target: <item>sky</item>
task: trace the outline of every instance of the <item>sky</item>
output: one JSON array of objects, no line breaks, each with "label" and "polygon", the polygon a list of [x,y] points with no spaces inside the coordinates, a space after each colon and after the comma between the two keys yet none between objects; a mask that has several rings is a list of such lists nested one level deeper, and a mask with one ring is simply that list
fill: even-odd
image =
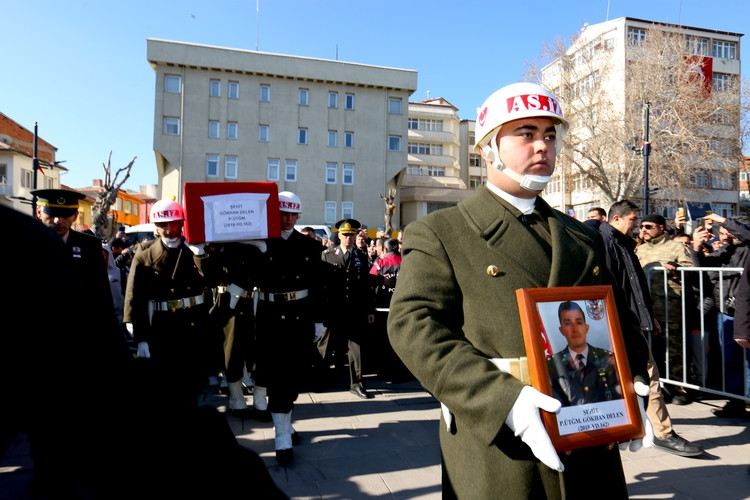
[{"label": "sky", "polygon": [[750,30],[750,0],[724,0],[714,8],[704,0],[558,0],[554,2],[520,2],[516,0],[138,0],[121,1],[109,0],[0,0],[3,23],[2,63],[0,71],[0,111],[32,132],[36,122],[39,136],[58,148],[57,157],[69,171],[62,176],[62,184],[76,189],[93,185],[93,179],[103,178],[103,167],[110,153],[113,172],[137,156],[125,189],[138,190],[139,186],[158,182],[153,149],[154,73],[146,58],[146,38],[153,38],[414,70],[418,71],[418,89],[411,95],[411,101],[442,97],[458,108],[461,119],[476,119],[476,108],[499,87],[521,80],[529,64],[535,64],[545,42],[552,43],[557,37],[566,41],[586,23],[595,24],[623,16],[738,33]]}]

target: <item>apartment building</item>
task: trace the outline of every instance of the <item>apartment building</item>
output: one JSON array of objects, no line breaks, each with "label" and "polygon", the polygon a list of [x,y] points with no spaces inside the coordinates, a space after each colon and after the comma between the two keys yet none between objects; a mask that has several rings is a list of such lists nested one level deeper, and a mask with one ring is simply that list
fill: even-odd
[{"label": "apartment building", "polygon": [[29,191],[38,188],[61,188],[60,174],[68,170],[54,160],[57,148],[37,135],[36,140],[36,145],[38,161],[38,168],[35,173],[33,163],[34,153],[35,131],[28,129],[4,114],[0,112],[0,202],[19,211],[32,215],[32,196]]},{"label": "apartment building", "polygon": [[300,224],[332,224],[343,218],[354,217],[370,228],[382,225],[384,209],[380,195],[397,188],[398,174],[407,167],[408,126],[408,98],[417,88],[417,71],[321,59],[300,57],[155,39],[147,39],[147,58],[155,73],[154,148],[159,181],[158,194],[161,198],[173,195],[181,202],[183,182],[204,182],[274,181],[280,189],[293,191],[302,198],[303,207]]},{"label": "apartment building", "polygon": [[[579,36],[564,55],[542,69],[542,83],[556,93],[571,124],[570,137],[565,143],[591,141],[597,119],[606,114],[626,120],[628,115],[637,116],[643,106],[643,121],[648,124],[648,107],[642,102],[629,102],[627,97],[633,76],[630,72],[637,50],[649,37],[664,33],[664,39],[678,39],[684,49],[682,60],[693,65],[696,77],[705,81],[705,98],[739,102],[739,87],[729,84],[740,80],[740,34],[693,27],[679,26],[625,17],[593,25],[584,25]],[[705,155],[691,164],[689,160],[682,160],[691,171],[658,184],[647,183],[650,212],[657,212],[669,219],[674,217],[675,211],[685,201],[711,201],[713,211],[728,217],[737,214],[739,209],[738,183],[739,117],[728,119],[718,111],[702,128],[706,145],[703,150],[711,150],[712,155]],[[603,175],[610,184],[630,182],[637,185],[636,195],[631,191],[628,197],[642,201],[645,195],[643,174],[653,173],[677,160],[665,152],[664,144],[654,140],[663,124],[652,116],[650,139],[645,124],[635,138],[603,144],[599,162],[616,165],[623,174],[622,179]],[[566,156],[559,157],[555,174],[542,195],[554,207],[583,219],[591,207],[602,206],[607,209],[607,200],[600,187],[602,181],[596,182],[587,174],[587,153],[580,146]],[[675,58],[663,57],[657,64],[675,64]],[[631,173],[630,181],[626,176],[629,168]]]},{"label": "apartment building", "polygon": [[470,194],[467,188],[465,177],[466,168],[462,166],[461,158],[468,138],[467,131],[458,115],[458,109],[441,97],[409,103],[408,116],[408,165],[400,180],[400,219],[401,227],[433,211],[456,205]]}]

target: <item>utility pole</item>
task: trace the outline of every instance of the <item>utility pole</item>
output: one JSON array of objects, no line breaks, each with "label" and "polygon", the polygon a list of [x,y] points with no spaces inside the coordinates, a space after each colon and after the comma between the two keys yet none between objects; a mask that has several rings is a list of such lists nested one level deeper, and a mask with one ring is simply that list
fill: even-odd
[{"label": "utility pole", "polygon": [[644,163],[644,215],[648,215],[650,213],[649,208],[649,197],[650,193],[649,182],[649,157],[650,153],[649,130],[649,123],[650,103],[645,101],[644,106],[644,140],[641,149],[641,154],[643,155]]},{"label": "utility pole", "polygon": [[[32,186],[33,190],[37,190],[37,179],[39,167],[38,152],[38,123],[35,121],[34,128],[33,157],[32,161],[33,175]],[[36,218],[37,196],[34,194],[32,194],[32,217]]]}]

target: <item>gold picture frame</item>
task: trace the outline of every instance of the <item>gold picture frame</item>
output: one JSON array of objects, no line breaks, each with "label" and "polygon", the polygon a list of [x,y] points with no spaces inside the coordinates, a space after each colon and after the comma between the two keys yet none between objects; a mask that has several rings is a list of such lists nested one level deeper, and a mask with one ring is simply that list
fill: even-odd
[{"label": "gold picture frame", "polygon": [[[562,452],[580,448],[632,440],[644,435],[637,399],[628,362],[612,287],[599,286],[537,288],[518,289],[516,293],[521,319],[531,385],[541,392],[562,401],[563,406],[558,414],[541,411],[542,420],[556,450]],[[577,350],[581,350],[581,359],[577,359]]]}]

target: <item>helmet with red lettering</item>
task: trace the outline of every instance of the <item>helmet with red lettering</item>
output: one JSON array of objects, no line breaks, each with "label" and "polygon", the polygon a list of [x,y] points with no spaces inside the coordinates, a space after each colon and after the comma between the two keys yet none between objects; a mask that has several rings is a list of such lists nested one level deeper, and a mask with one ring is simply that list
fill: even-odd
[{"label": "helmet with red lettering", "polygon": [[279,205],[279,210],[283,212],[294,213],[301,214],[301,203],[300,199],[297,195],[292,192],[288,191],[283,191],[278,193]]},{"label": "helmet with red lettering", "polygon": [[154,223],[184,220],[184,211],[181,205],[175,201],[170,199],[165,200],[160,200],[153,205],[150,212],[150,222]]},{"label": "helmet with red lettering", "polygon": [[564,117],[561,106],[554,95],[547,89],[537,84],[526,82],[520,82],[503,87],[489,96],[478,110],[475,133],[476,141],[475,149],[478,151],[490,144],[503,124],[518,119],[532,117],[549,117],[555,122],[556,136],[556,150],[561,148],[563,139],[569,128],[569,123]]}]

